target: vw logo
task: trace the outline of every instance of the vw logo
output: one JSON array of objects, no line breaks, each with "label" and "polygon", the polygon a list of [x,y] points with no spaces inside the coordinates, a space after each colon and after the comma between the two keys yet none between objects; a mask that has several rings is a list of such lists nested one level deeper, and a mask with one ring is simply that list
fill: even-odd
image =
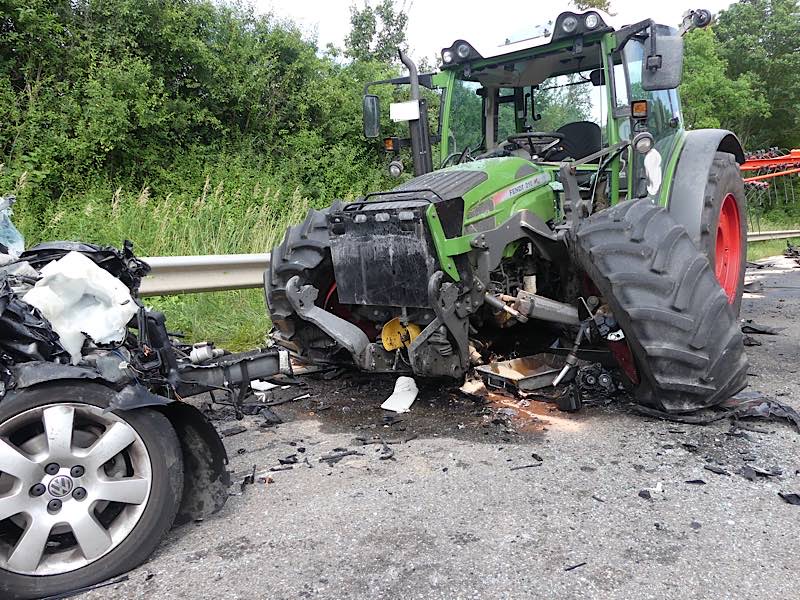
[{"label": "vw logo", "polygon": [[48,489],[50,494],[55,497],[62,497],[67,495],[73,490],[73,482],[71,478],[65,475],[59,475],[61,476],[54,477],[49,484]]}]

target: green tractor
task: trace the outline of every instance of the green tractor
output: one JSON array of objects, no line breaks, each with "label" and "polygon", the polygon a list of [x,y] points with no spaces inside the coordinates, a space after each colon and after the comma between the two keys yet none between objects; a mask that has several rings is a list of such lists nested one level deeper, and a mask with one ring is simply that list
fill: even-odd
[{"label": "green tractor", "polygon": [[[410,100],[390,105],[391,119],[408,122],[409,137],[383,139],[384,148],[393,155],[389,171],[399,176],[410,153],[415,177],[388,191],[370,193],[356,201],[309,211],[305,221],[288,229],[265,274],[266,301],[274,323],[273,340],[304,359],[319,363],[350,363],[365,371],[410,373],[416,376],[460,378],[509,339],[519,345],[538,339],[565,358],[557,384],[583,360],[612,362],[639,403],[660,412],[681,413],[718,404],[745,387],[747,366],[738,319],[745,270],[746,240],[745,198],[739,166],[744,160],[743,148],[733,132],[715,129],[685,131],[678,92],[683,66],[683,33],[711,22],[710,12],[689,11],[678,29],[647,20],[615,29],[600,11],[562,13],[537,37],[506,45],[498,54],[481,53],[468,41],[458,40],[442,51],[442,71],[423,75],[403,52],[399,54],[410,75],[368,85],[364,99],[364,127],[367,138],[379,138],[379,98],[369,92],[374,85],[407,86]],[[429,118],[429,98],[440,95],[438,118]]]}]

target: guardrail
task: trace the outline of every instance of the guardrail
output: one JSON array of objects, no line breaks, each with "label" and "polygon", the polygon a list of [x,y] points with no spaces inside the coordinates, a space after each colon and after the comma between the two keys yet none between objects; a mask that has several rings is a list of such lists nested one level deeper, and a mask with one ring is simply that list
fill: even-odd
[{"label": "guardrail", "polygon": [[269,262],[270,253],[261,254],[244,254],[156,257],[143,258],[151,267],[151,273],[143,279],[140,289],[140,296],[150,296],[256,288],[263,287],[263,274]]},{"label": "guardrail", "polygon": [[748,242],[754,242],[772,240],[795,238],[795,237],[800,238],[800,230],[784,230],[782,231],[752,232],[748,233],[747,238]]},{"label": "guardrail", "polygon": [[[142,281],[140,292],[141,296],[152,296],[256,288],[263,287],[263,274],[271,258],[269,253],[258,254],[204,255],[196,256],[148,257],[143,259],[151,265],[151,273]],[[748,233],[748,242],[752,242],[800,237],[800,229],[768,232]]]}]

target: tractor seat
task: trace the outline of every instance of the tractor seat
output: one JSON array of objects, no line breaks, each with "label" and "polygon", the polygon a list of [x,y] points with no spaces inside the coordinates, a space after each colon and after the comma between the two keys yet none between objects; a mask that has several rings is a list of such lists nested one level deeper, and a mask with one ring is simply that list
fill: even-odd
[{"label": "tractor seat", "polygon": [[596,123],[585,121],[567,123],[556,131],[564,136],[559,149],[547,156],[547,161],[558,162],[568,158],[578,160],[597,152],[601,149],[602,139],[601,128]]}]

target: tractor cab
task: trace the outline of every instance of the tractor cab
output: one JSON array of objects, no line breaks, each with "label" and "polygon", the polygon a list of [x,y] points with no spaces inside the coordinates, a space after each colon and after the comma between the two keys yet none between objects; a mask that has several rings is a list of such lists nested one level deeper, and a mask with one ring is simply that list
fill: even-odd
[{"label": "tractor cab", "polygon": [[[537,35],[486,51],[461,38],[441,51],[442,71],[418,75],[411,60],[401,53],[402,62],[409,68],[410,76],[372,83],[366,87],[364,119],[366,137],[380,137],[379,102],[370,89],[380,84],[410,85],[411,100],[390,105],[391,121],[409,121],[410,137],[387,137],[382,147],[393,156],[388,170],[397,177],[404,172],[404,148],[410,148],[415,175],[484,159],[514,157],[525,159],[555,174],[562,161],[581,161],[579,169],[588,173],[578,179],[582,187],[607,186],[612,204],[622,197],[656,196],[661,192],[662,170],[669,165],[684,126],[677,89],[681,77],[683,48],[681,35],[686,29],[707,24],[710,17],[706,11],[690,12],[680,30],[647,20],[615,29],[608,15],[594,10],[581,13],[565,12],[535,31]],[[438,102],[438,118],[431,118],[427,113]],[[590,175],[607,167],[608,177]],[[619,145],[619,150],[602,155],[602,150]],[[438,122],[437,130],[432,132],[428,121]]]}]

